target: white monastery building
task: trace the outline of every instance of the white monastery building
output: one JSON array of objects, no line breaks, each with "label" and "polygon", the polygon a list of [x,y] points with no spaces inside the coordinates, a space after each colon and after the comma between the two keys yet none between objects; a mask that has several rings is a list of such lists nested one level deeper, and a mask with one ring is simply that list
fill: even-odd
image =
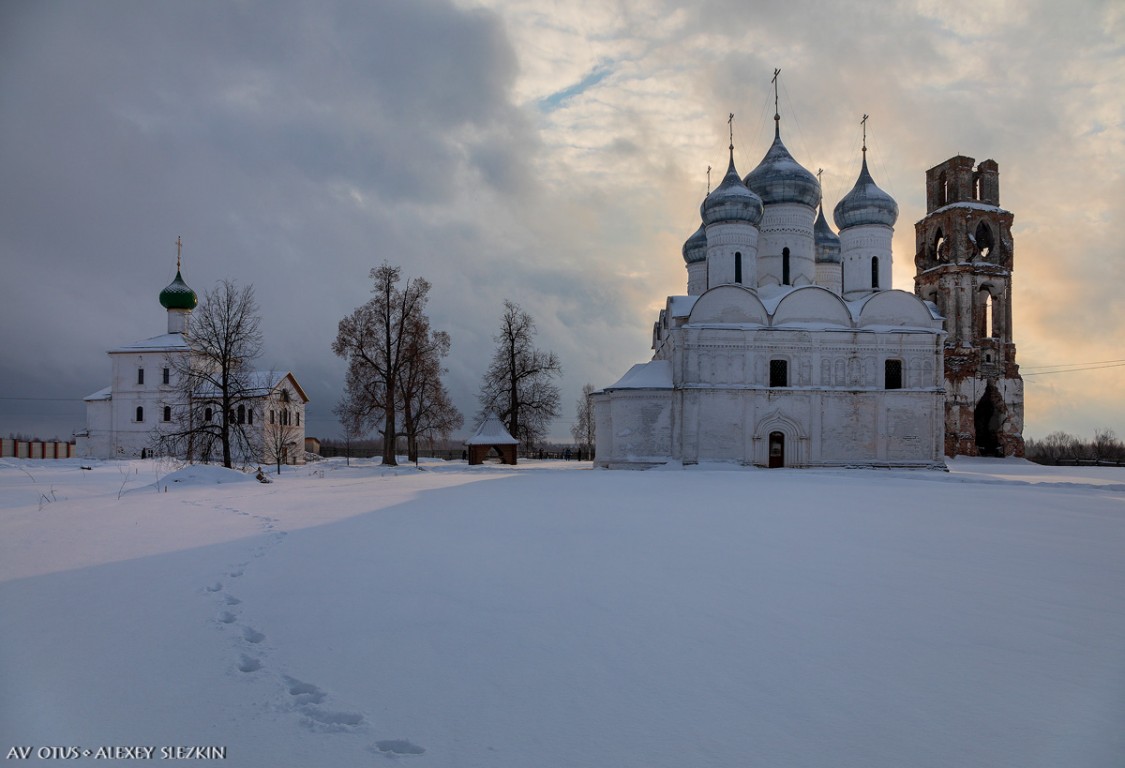
[{"label": "white monastery building", "polygon": [[687,273],[687,295],[669,297],[653,328],[652,361],[633,366],[619,381],[593,395],[597,426],[597,466],[642,468],[677,460],[685,464],[714,461],[773,467],[862,466],[944,468],[945,420],[944,362],[946,330],[935,302],[892,288],[892,236],[899,206],[873,180],[866,162],[866,145],[855,186],[834,207],[838,237],[825,221],[819,180],[793,159],[780,138],[780,116],[775,114],[775,138],[759,165],[743,179],[735,169],[732,140],[728,170],[721,183],[701,203],[701,226],[682,247]]},{"label": "white monastery building", "polygon": [[[86,429],[76,434],[76,455],[87,458],[131,458],[154,454],[161,435],[183,428],[187,405],[177,370],[191,354],[190,318],[199,301],[195,293],[183,282],[178,263],[176,278],[158,296],[167,313],[167,333],[109,350],[112,370],[111,385],[86,397]],[[251,396],[229,415],[250,437],[252,455],[238,455],[239,462],[258,463],[303,463],[306,395],[291,373],[250,372]],[[222,408],[212,404],[213,394],[200,392],[193,406],[200,418],[209,421],[223,418]],[[217,460],[222,458],[213,451],[207,456],[201,447],[192,459]]]}]

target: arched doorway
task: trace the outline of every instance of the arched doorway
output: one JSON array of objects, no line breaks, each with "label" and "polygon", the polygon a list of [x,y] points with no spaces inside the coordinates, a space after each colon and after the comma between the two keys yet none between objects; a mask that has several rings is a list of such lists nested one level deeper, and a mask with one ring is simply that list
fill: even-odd
[{"label": "arched doorway", "polygon": [[779,431],[774,431],[769,434],[768,443],[768,468],[780,468],[785,466],[784,459],[784,449],[785,437],[783,433]]},{"label": "arched doorway", "polygon": [[1001,415],[995,404],[995,390],[990,384],[974,410],[974,417],[977,449],[980,456],[1002,456],[998,435],[1001,419]]}]

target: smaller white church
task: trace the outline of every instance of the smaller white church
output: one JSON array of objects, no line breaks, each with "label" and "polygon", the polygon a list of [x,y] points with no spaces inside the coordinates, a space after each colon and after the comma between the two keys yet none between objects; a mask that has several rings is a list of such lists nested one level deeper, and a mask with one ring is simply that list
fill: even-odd
[{"label": "smaller white church", "polygon": [[620,380],[592,395],[596,420],[596,466],[613,468],[643,468],[670,462],[724,462],[765,467],[944,467],[943,319],[933,304],[910,293],[892,289],[892,236],[899,209],[895,201],[875,184],[864,158],[854,187],[833,209],[839,236],[826,223],[819,180],[793,158],[781,140],[780,117],[775,114],[775,138],[759,165],[743,179],[735,168],[732,139],[727,176],[701,203],[701,225],[682,247],[687,274],[687,295],[669,297],[653,328],[652,360],[632,367]]},{"label": "smaller white church", "polygon": [[[108,350],[112,368],[111,385],[84,398],[86,405],[86,429],[75,434],[77,456],[87,458],[139,458],[155,454],[161,435],[181,428],[188,405],[177,373],[178,363],[191,355],[190,316],[198,304],[197,294],[183,281],[178,260],[175,280],[160,292],[159,301],[167,313],[167,333]],[[251,372],[252,396],[231,413],[223,414],[212,393],[195,392],[191,410],[204,420],[232,419],[249,437],[250,452],[236,457],[243,463],[293,464],[304,463],[305,411],[308,398],[291,372]],[[222,458],[206,451],[201,440],[193,460],[213,461]]]}]

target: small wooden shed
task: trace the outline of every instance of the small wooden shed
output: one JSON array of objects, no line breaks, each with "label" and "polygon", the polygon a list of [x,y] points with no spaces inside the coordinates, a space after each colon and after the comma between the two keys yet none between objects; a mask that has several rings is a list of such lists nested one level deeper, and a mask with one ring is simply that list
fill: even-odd
[{"label": "small wooden shed", "polygon": [[495,413],[490,413],[477,429],[473,436],[466,441],[468,452],[468,464],[473,465],[482,464],[489,454],[494,447],[500,455],[501,464],[517,465],[517,448],[519,441],[511,435]]}]

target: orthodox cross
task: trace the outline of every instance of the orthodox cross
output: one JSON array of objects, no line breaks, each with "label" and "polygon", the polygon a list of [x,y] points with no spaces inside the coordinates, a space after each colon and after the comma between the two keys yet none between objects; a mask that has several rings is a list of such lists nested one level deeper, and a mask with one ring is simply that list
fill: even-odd
[{"label": "orthodox cross", "polygon": [[862,150],[865,154],[867,148],[866,145],[866,123],[868,119],[869,115],[864,113],[861,123],[862,128],[863,132],[863,141]]},{"label": "orthodox cross", "polygon": [[728,121],[728,125],[730,138],[730,149],[733,150],[733,125],[734,113],[729,113]]},{"label": "orthodox cross", "polygon": [[708,164],[707,171],[707,193],[710,194],[711,190],[711,174],[712,166]]},{"label": "orthodox cross", "polygon": [[775,94],[775,114],[774,118],[776,122],[780,120],[778,104],[778,77],[781,71],[781,68],[775,68],[772,80],[771,81],[774,86]]},{"label": "orthodox cross", "polygon": [[180,235],[179,237],[178,235],[176,245],[177,243],[177,271],[180,272],[181,262],[182,243]]}]

